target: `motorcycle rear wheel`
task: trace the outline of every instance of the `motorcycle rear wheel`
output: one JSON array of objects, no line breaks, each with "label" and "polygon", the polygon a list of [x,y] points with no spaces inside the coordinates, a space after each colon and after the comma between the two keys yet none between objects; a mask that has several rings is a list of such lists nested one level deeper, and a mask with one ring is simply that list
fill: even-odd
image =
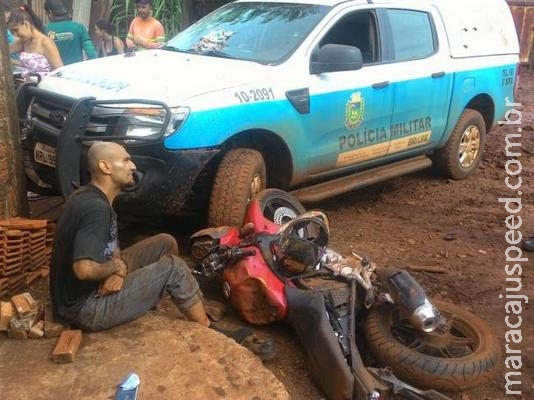
[{"label": "motorcycle rear wheel", "polygon": [[442,301],[433,301],[434,305],[451,321],[450,335],[439,335],[425,334],[412,327],[396,305],[384,304],[371,311],[366,320],[364,328],[368,346],[371,353],[382,366],[390,366],[398,377],[415,386],[425,389],[433,389],[454,392],[468,390],[491,381],[496,374],[500,358],[500,350],[498,341],[485,322],[473,314],[464,309]]},{"label": "motorcycle rear wheel", "polygon": [[303,205],[292,195],[280,189],[271,188],[260,191],[255,198],[259,203],[263,216],[269,220],[279,225],[281,225],[295,218],[300,214],[306,211]]}]

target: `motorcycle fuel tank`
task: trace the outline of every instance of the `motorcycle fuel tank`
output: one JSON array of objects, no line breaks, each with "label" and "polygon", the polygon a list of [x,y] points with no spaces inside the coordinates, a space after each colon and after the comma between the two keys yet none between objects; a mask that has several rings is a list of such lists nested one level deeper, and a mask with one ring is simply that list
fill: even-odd
[{"label": "motorcycle fuel tank", "polygon": [[285,319],[287,312],[287,303],[284,292],[285,283],[280,280],[263,260],[258,257],[251,256],[238,261],[233,265],[226,268],[223,273],[223,288],[225,295],[233,306],[241,313],[244,319],[250,323],[260,325],[276,321]]}]

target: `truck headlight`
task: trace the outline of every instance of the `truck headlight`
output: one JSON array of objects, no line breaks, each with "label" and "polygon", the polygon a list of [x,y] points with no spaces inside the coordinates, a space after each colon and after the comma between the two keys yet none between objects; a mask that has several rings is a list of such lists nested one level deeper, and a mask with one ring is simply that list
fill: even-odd
[{"label": "truck headlight", "polygon": [[172,114],[171,120],[164,135],[164,136],[168,136],[178,130],[188,117],[190,113],[190,107],[175,107],[170,109]]},{"label": "truck headlight", "polygon": [[[162,130],[165,119],[165,110],[160,108],[138,108],[134,109],[126,109],[122,116],[126,129],[123,134],[127,136],[138,137],[143,137],[156,136],[160,135]],[[189,108],[185,107],[176,107],[171,109],[171,115],[170,121],[162,135],[167,136],[173,133],[177,130],[189,115]]]},{"label": "truck headlight", "polygon": [[[177,107],[167,108],[158,106],[142,107],[128,107],[123,104],[115,104],[111,105],[99,106],[94,107],[93,114],[86,126],[86,130],[89,135],[100,136],[128,136],[134,138],[152,138],[156,139],[162,136],[168,136],[177,131],[189,115],[190,111],[189,107]],[[164,126],[169,109],[171,114],[167,126]]]}]

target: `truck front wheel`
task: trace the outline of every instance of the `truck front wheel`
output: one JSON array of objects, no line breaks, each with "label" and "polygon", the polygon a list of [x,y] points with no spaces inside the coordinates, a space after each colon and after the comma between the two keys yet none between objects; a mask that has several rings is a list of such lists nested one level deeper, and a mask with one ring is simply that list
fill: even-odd
[{"label": "truck front wheel", "polygon": [[211,194],[207,220],[208,226],[220,226],[224,225],[241,227],[243,222],[247,205],[254,196],[266,187],[266,170],[264,161],[260,152],[252,149],[241,148],[239,149],[232,149],[225,154],[218,168],[214,181]]},{"label": "truck front wheel", "polygon": [[474,173],[478,167],[481,159],[485,143],[486,135],[486,128],[484,120],[479,112],[471,109],[466,109],[462,114],[446,144],[443,148],[436,150],[433,156],[433,163],[437,170],[446,177],[458,180],[465,179]]}]

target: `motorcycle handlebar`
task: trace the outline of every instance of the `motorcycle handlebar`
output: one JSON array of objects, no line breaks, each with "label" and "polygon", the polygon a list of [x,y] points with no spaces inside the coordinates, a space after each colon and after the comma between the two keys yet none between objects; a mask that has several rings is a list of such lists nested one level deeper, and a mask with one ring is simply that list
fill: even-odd
[{"label": "motorcycle handlebar", "polygon": [[227,266],[228,262],[234,262],[246,257],[253,256],[257,253],[254,249],[244,249],[236,247],[225,248],[222,252],[214,252],[210,254],[195,268],[193,272],[198,275],[208,277],[215,276]]},{"label": "motorcycle handlebar", "polygon": [[241,257],[245,257],[254,256],[256,253],[254,249],[238,249]]}]

